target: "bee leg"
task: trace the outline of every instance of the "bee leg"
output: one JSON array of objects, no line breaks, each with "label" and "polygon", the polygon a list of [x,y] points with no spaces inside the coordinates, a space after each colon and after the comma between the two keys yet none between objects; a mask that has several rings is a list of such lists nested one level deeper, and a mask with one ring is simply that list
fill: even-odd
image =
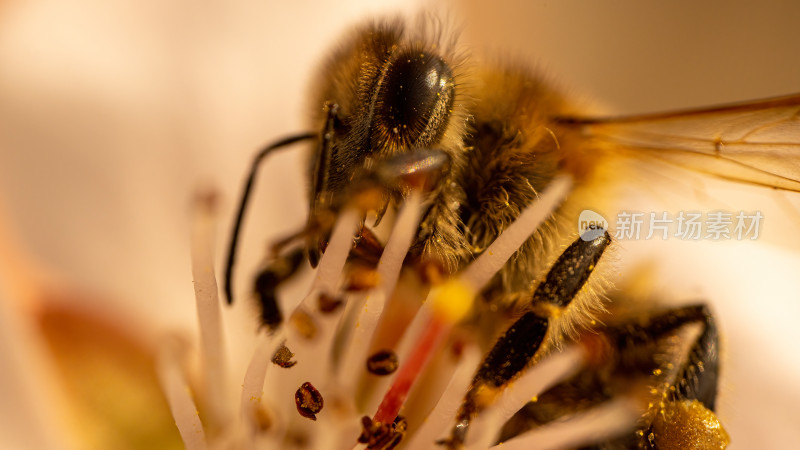
[{"label": "bee leg", "polygon": [[[577,412],[591,408],[620,395],[630,395],[631,386],[646,392],[633,394],[647,396],[649,406],[636,432],[597,444],[593,448],[697,448],[700,442],[707,442],[714,448],[725,448],[728,438],[713,412],[715,408],[719,370],[718,357],[718,334],[713,316],[706,305],[693,305],[631,318],[617,325],[601,327],[583,337],[580,342],[593,350],[594,361],[573,377],[553,387],[528,404],[510,419],[501,431],[500,442],[505,441],[521,433]],[[690,327],[699,325],[700,329],[693,334]]]},{"label": "bee leg", "polygon": [[303,248],[296,248],[285,254],[280,255],[259,273],[254,282],[254,289],[259,301],[262,324],[272,331],[283,321],[283,315],[278,304],[277,297],[277,288],[297,273],[305,257],[305,253]]},{"label": "bee leg", "polygon": [[[708,448],[725,448],[730,439],[714,413],[716,402],[719,371],[719,339],[715,322],[707,305],[693,305],[670,310],[652,316],[642,325],[629,325],[627,333],[617,333],[616,343],[621,355],[641,353],[641,346],[647,346],[655,349],[649,362],[656,366],[650,373],[651,397],[644,424],[635,436],[641,448],[695,448],[702,443]],[[687,331],[687,325],[700,325],[699,333],[693,339]],[[633,371],[636,366],[621,367],[623,373]],[[661,360],[663,353],[668,355],[665,361]],[[680,342],[675,349],[676,344],[668,340]],[[646,368],[646,364],[637,366]]]},{"label": "bee leg", "polygon": [[586,233],[565,250],[551,268],[545,279],[537,288],[532,299],[533,310],[526,313],[510,326],[498,340],[482,362],[474,378],[456,417],[456,422],[449,439],[440,443],[453,449],[463,446],[470,423],[477,414],[488,405],[504,386],[514,379],[527,367],[532,363],[544,340],[550,324],[550,318],[559,310],[568,306],[587,280],[611,240],[607,232],[598,235],[592,239],[585,240]]},{"label": "bee leg", "polygon": [[[654,314],[646,319],[636,318],[637,322],[617,326],[606,331],[624,361],[631,361],[619,369],[630,371],[640,368],[657,363],[651,358],[641,361],[626,355],[641,354],[641,347],[658,349],[665,339],[674,336],[688,325],[697,324],[701,327],[699,334],[683,353],[669,352],[671,360],[660,364],[677,368],[670,383],[675,386],[673,397],[683,399],[697,399],[711,409],[715,408],[719,370],[718,357],[718,333],[714,319],[707,305],[700,304],[677,308]],[[670,369],[657,367],[652,371],[667,373]],[[677,338],[683,338],[679,333]]]},{"label": "bee leg", "polygon": [[255,181],[255,177],[262,161],[270,154],[274,151],[291,145],[300,141],[313,139],[317,135],[310,133],[307,133],[289,137],[272,144],[261,150],[256,156],[251,165],[250,170],[240,202],[233,230],[232,230],[226,265],[225,276],[224,289],[228,304],[233,304],[233,273],[236,260],[236,254],[238,246],[238,240],[249,198]]},{"label": "bee leg", "polygon": [[[277,288],[298,272],[307,254],[308,249],[302,246],[285,251],[286,248],[296,244],[298,240],[302,240],[321,231],[327,233],[326,229],[319,224],[310,223],[303,229],[275,243],[271,248],[274,258],[269,265],[260,271],[254,282],[254,290],[260,304],[262,324],[272,331],[284,320],[277,301]],[[361,231],[355,239],[351,257],[368,264],[377,264],[384,247],[374,234],[367,228],[362,227]]]}]

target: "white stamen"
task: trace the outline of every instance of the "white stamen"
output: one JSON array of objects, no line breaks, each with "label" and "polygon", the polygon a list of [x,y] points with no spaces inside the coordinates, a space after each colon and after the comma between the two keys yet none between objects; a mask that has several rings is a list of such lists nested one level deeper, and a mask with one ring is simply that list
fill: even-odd
[{"label": "white stamen", "polygon": [[[342,398],[339,388],[333,381],[330,369],[337,324],[343,313],[344,307],[330,313],[320,313],[318,299],[321,294],[334,296],[344,274],[344,267],[348,256],[353,246],[353,239],[359,220],[359,212],[351,208],[346,210],[338,217],[325,252],[320,260],[316,275],[309,292],[298,306],[289,316],[296,314],[308,314],[314,322],[315,336],[311,339],[300,335],[291,318],[284,327],[287,338],[286,345],[295,355],[297,363],[291,370],[296,385],[280,387],[284,391],[293,393],[303,382],[309,382],[322,393],[327,404],[336,398]],[[314,432],[308,434],[310,448],[317,448],[318,444],[336,439],[337,426],[328,406],[314,423]],[[290,413],[294,406],[283,401],[279,410],[288,415],[289,422],[300,423],[300,427],[307,427],[307,418],[302,417],[297,413]],[[286,399],[285,393],[279,393]]]},{"label": "white stamen", "polygon": [[556,209],[570,192],[573,181],[569,175],[560,175],[553,180],[535,202],[528,206],[513,223],[509,225],[487,249],[468,267],[459,275],[463,280],[472,284],[476,291],[480,291],[499,270],[504,266],[507,261],[523,244],[531,235]]},{"label": "white stamen", "polygon": [[327,427],[326,431],[331,432],[330,437],[326,436],[322,436],[318,441],[318,447],[314,450],[333,450],[346,449],[355,442],[361,431],[361,425],[356,416],[341,417],[348,420],[340,420],[336,422],[335,427]]},{"label": "white stamen", "polygon": [[533,430],[490,448],[490,450],[551,450],[565,448],[573,448],[611,438],[633,430],[642,412],[633,399],[624,397],[609,401],[602,405],[585,412],[577,414],[567,421],[553,423]]},{"label": "white stamen", "polygon": [[415,190],[406,198],[377,267],[380,278],[381,288],[388,298],[393,291],[399,276],[403,261],[417,233],[422,211],[421,207],[422,197],[420,193]]},{"label": "white stamen", "polygon": [[[5,277],[0,269],[0,397],[5,405],[0,414],[0,432],[4,448],[19,448],[70,449],[78,447],[71,437],[70,428],[59,414],[66,410],[64,392],[59,388],[60,384],[56,378],[58,371],[48,353],[47,346],[31,317],[16,309],[19,297],[26,295],[16,290],[13,281]],[[12,293],[16,295],[12,302]]]},{"label": "white stamen", "polygon": [[357,325],[354,330],[342,365],[339,378],[341,382],[352,387],[358,379],[358,373],[363,370],[363,363],[366,359],[375,330],[381,318],[385,307],[386,301],[391,295],[397,282],[404,259],[416,234],[421,216],[421,195],[413,190],[403,205],[386,246],[378,264],[378,270],[380,286],[368,293],[356,320]]},{"label": "white stamen", "polygon": [[161,386],[184,444],[187,450],[203,450],[207,448],[204,430],[201,422],[187,382],[184,376],[180,362],[183,351],[180,347],[182,343],[174,339],[170,342],[166,342],[160,347],[157,357],[157,372]]},{"label": "white stamen", "polygon": [[242,385],[241,404],[240,402],[241,416],[249,427],[253,427],[254,414],[261,403],[266,375],[272,356],[282,341],[285,337],[285,333],[283,327],[271,335],[262,331],[258,335],[254,353],[248,365]]},{"label": "white stamen", "polygon": [[[339,216],[325,252],[321,258],[316,276],[308,294],[293,313],[302,312],[310,314],[318,312],[318,299],[321,294],[334,295],[344,273],[344,266],[353,244],[353,239],[358,222],[358,212],[354,209],[348,209]],[[312,314],[317,335],[310,340],[298,335],[297,330],[290,324],[287,330],[289,341],[287,345],[296,355],[298,364],[293,370],[305,381],[309,381],[319,388],[330,374],[330,357],[335,336],[336,326],[345,308],[340,308],[330,314]]]},{"label": "white stamen", "polygon": [[[420,193],[413,191],[402,207],[377,268],[380,285],[367,294],[357,293],[348,295],[350,301],[363,299],[363,305],[350,305],[358,315],[344,321],[346,307],[326,313],[319,310],[319,295],[337,296],[361,213],[352,208],[340,213],[307,295],[287,317],[300,313],[308,314],[314,322],[315,336],[311,339],[300,335],[290,319],[271,334],[260,333],[243,381],[240,402],[241,413],[237,418],[227,413],[224,376],[227,363],[223,349],[223,334],[212,252],[214,221],[208,206],[199,210],[193,228],[192,257],[208,403],[209,417],[227,429],[219,438],[232,438],[241,444],[278,446],[285,445],[289,430],[306,434],[310,448],[346,448],[351,446],[360,429],[358,417],[374,410],[395,376],[382,377],[370,392],[355,392],[373,336],[399,278],[405,257],[417,232],[422,212]],[[571,178],[562,175],[554,181],[535,203],[524,211],[473,264],[460,274],[470,292],[477,292],[505,263],[539,225],[556,209],[571,188]],[[448,428],[470,383],[481,356],[475,347],[468,347],[456,369],[440,375],[451,380],[445,389],[442,384],[438,403],[418,432],[408,436],[410,448],[427,448]],[[171,348],[159,354],[159,376],[185,444],[189,449],[206,448],[205,434],[179,363],[178,352]],[[311,382],[323,395],[326,406],[313,423],[296,412],[292,396],[302,382]],[[430,302],[425,302],[399,340],[395,350],[401,360],[407,359],[417,338],[433,315]],[[272,357],[283,341],[294,354],[297,364],[288,371],[272,371],[266,381]],[[474,425],[475,435],[492,436],[499,428],[498,418],[510,416],[506,407],[490,415],[485,434]],[[333,346],[338,334],[344,348],[337,375],[332,372]],[[550,381],[529,382],[523,377],[516,382],[524,392],[540,391]],[[275,420],[269,429],[258,429],[257,414],[265,409]],[[509,391],[510,401],[502,397],[501,403],[524,403]],[[557,376],[567,370],[549,369]],[[361,408],[357,408],[356,397],[361,396]]]},{"label": "white stamen", "polygon": [[[412,353],[419,338],[425,331],[433,316],[433,312],[429,302],[425,302],[419,309],[410,323],[403,332],[403,334],[396,346],[395,352],[399,362],[407,361]],[[379,378],[375,383],[375,389],[371,391],[367,401],[364,402],[365,410],[371,412],[376,410],[381,402],[385,394],[393,383],[398,371],[393,374]]]},{"label": "white stamen", "polygon": [[419,449],[433,447],[435,441],[440,438],[445,437],[460,406],[474,375],[476,369],[481,360],[482,354],[476,346],[471,346],[466,348],[451,380],[434,408],[429,414],[420,428],[412,437],[408,444],[407,449]]},{"label": "white stamen", "polygon": [[321,257],[315,279],[309,294],[304,301],[308,301],[311,293],[316,291],[328,294],[333,294],[342,275],[344,266],[353,244],[353,239],[358,221],[358,212],[351,208],[344,211],[338,218],[325,252]]},{"label": "white stamen", "polygon": [[[297,357],[298,365],[292,369],[298,376],[298,380],[309,373],[308,366],[320,361],[316,359],[323,354],[326,361],[329,352],[320,353],[319,345],[331,345],[332,339],[327,335],[332,335],[332,326],[317,322],[317,325],[325,328],[317,331],[324,335],[316,340],[316,344],[303,344],[303,338],[287,332],[287,327],[291,332],[291,327],[282,326],[270,336],[263,334],[259,336],[255,351],[248,366],[242,387],[241,404],[242,417],[246,418],[250,417],[261,401],[267,372],[272,356],[289,334],[293,338],[290,347]],[[332,294],[342,275],[345,262],[352,246],[352,239],[358,220],[355,209],[346,210],[338,219],[328,246],[320,261],[316,275],[309,292],[297,308],[312,311],[316,310],[316,297],[322,292]],[[328,373],[318,371],[321,377]],[[292,387],[292,391],[300,386],[300,382],[297,387]]]},{"label": "white stamen", "polygon": [[209,409],[210,419],[218,426],[224,425],[229,419],[229,411],[226,392],[228,385],[225,371],[228,366],[224,349],[218,290],[214,269],[213,246],[215,231],[215,218],[213,208],[213,198],[208,194],[196,200],[191,243],[192,270],[200,336],[201,354],[205,378],[205,388]]},{"label": "white stamen", "polygon": [[477,443],[474,447],[484,449],[496,441],[499,432],[503,424],[533,398],[539,395],[560,381],[567,379],[575,373],[584,363],[585,354],[580,348],[573,346],[549,356],[525,372],[521,377],[510,383],[494,402],[492,406],[482,413],[474,422],[469,435],[468,444]]}]

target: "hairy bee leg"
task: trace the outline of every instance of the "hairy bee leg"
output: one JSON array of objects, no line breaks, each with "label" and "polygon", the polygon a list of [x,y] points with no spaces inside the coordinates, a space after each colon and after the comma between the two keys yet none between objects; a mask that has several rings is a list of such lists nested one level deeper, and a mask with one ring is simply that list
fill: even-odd
[{"label": "hairy bee leg", "polygon": [[719,372],[718,355],[719,337],[713,316],[706,305],[698,304],[669,310],[652,315],[643,322],[617,326],[608,333],[619,354],[633,353],[640,347],[649,345],[674,333],[684,326],[695,323],[701,326],[700,334],[688,348],[687,354],[675,356],[678,360],[665,363],[675,365],[681,364],[680,358],[685,360],[676,372],[675,379],[669,382],[675,386],[674,398],[699,400],[710,409],[715,408]]},{"label": "hairy bee leg", "polygon": [[251,165],[250,170],[240,202],[233,230],[232,230],[226,265],[224,286],[225,294],[228,304],[233,304],[233,283],[232,279],[238,245],[238,241],[244,216],[257,171],[265,157],[270,154],[275,150],[286,147],[294,143],[315,138],[317,134],[311,133],[305,133],[286,138],[270,145],[259,152],[254,159]]},{"label": "hairy bee leg", "polygon": [[[716,402],[719,371],[719,337],[713,316],[706,305],[691,305],[652,316],[645,325],[634,325],[631,331],[643,331],[646,340],[656,340],[670,336],[686,325],[697,324],[701,326],[700,333],[688,347],[685,353],[672,354],[672,360],[664,362],[652,372],[655,386],[650,390],[659,396],[652,401],[647,415],[648,421],[638,434],[641,447],[654,449],[675,448],[725,448],[729,442],[729,437],[714,413]],[[635,345],[637,339],[628,337],[624,345]],[[617,339],[618,347],[622,348],[621,341]]]},{"label": "hairy bee leg", "polygon": [[[261,323],[271,331],[275,330],[284,319],[277,300],[277,288],[293,277],[301,267],[306,255],[306,248],[300,247],[283,252],[286,248],[315,230],[304,229],[288,237],[279,241],[271,247],[271,251],[277,256],[269,265],[261,270],[256,277],[254,284],[254,292],[257,296],[260,308]],[[360,261],[377,262],[383,250],[383,246],[369,229],[362,228],[356,240],[355,245],[351,253],[351,257],[355,254]]]},{"label": "hairy bee leg", "polygon": [[[713,448],[724,448],[727,438],[713,413],[717,395],[719,339],[715,319],[706,305],[692,305],[632,318],[622,323],[597,329],[595,334],[588,335],[581,341],[595,350],[598,359],[572,378],[553,387],[539,396],[535,402],[530,402],[508,422],[501,433],[500,443],[530,429],[542,426],[568,415],[595,407],[617,395],[624,395],[631,386],[648,386],[650,407],[638,431],[588,448],[695,448],[698,441],[713,442]],[[670,342],[685,326],[700,324],[699,334],[679,352],[668,352],[669,358],[663,361],[664,348],[675,347]],[[646,383],[636,383],[646,379]]]},{"label": "hairy bee leg", "polygon": [[254,283],[254,291],[258,297],[261,313],[261,320],[263,325],[267,327],[271,331],[275,330],[283,321],[283,315],[277,300],[277,288],[297,273],[305,257],[305,251],[301,248],[296,248],[285,254],[279,256],[258,274]]},{"label": "hairy bee leg", "polygon": [[450,440],[442,443],[452,448],[457,448],[463,445],[471,421],[491,400],[495,393],[513,379],[529,365],[540,348],[549,328],[550,318],[570,303],[588,279],[596,264],[611,241],[609,234],[605,232],[593,239],[587,240],[582,237],[578,239],[566,249],[551,268],[545,279],[537,288],[532,299],[534,310],[526,313],[515,322],[499,339],[481,364],[475,376],[456,417],[456,425],[452,428]]}]

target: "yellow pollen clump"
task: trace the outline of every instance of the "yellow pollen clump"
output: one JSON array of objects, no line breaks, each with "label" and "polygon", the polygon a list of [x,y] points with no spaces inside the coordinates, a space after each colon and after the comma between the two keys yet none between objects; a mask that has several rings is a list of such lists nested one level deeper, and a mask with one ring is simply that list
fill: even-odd
[{"label": "yellow pollen clump", "polygon": [[463,281],[456,279],[452,279],[443,283],[432,296],[432,308],[436,315],[449,323],[455,323],[462,319],[470,310],[476,293],[470,285]]}]

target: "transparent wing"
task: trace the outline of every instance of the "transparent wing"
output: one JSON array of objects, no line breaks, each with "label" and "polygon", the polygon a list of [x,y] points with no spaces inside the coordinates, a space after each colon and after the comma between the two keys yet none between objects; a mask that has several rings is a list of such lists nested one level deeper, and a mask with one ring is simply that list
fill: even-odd
[{"label": "transparent wing", "polygon": [[699,110],[609,119],[564,119],[565,124],[575,128],[586,137],[630,156],[656,158],[704,173],[740,182],[800,192],[800,94],[794,96]]}]

